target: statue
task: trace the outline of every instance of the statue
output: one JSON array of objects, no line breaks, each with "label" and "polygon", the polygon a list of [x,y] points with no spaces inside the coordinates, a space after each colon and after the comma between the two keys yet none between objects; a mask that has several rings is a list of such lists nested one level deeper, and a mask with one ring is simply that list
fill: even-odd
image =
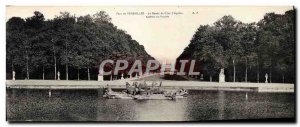
[{"label": "statue", "polygon": [[13,71],[13,79],[11,80],[15,80],[15,71]]},{"label": "statue", "polygon": [[122,72],[121,79],[124,79],[124,76]]},{"label": "statue", "polygon": [[136,74],[135,73],[135,78],[139,79],[138,75]]},{"label": "statue", "polygon": [[225,82],[225,78],[224,71],[223,67],[220,71],[219,76],[219,83],[224,82]]},{"label": "statue", "polygon": [[58,78],[57,80],[60,80],[60,72],[58,70],[57,74]]},{"label": "statue", "polygon": [[266,78],[265,83],[268,83],[268,74],[266,72],[265,76],[265,80]]},{"label": "statue", "polygon": [[103,69],[100,69],[99,72],[98,77],[98,81],[104,81],[103,73]]},{"label": "statue", "polygon": [[200,80],[204,80],[203,75],[202,73],[201,76]]}]

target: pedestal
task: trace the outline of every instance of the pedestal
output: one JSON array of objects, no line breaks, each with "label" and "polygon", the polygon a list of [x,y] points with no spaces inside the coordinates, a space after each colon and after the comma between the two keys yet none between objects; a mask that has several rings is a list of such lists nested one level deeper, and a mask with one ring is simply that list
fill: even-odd
[{"label": "pedestal", "polygon": [[98,81],[104,81],[104,80],[103,77],[104,79],[103,75],[98,75]]},{"label": "pedestal", "polygon": [[223,74],[224,75],[219,75],[219,82],[222,83],[220,82],[225,82],[225,75]]}]

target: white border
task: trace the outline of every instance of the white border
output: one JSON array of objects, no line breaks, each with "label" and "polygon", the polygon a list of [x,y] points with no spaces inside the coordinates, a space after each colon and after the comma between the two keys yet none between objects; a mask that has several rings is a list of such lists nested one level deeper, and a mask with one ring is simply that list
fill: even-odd
[{"label": "white border", "polygon": [[[239,0],[180,0],[147,0],[149,1],[141,0],[101,0],[103,1],[95,0],[51,0],[47,1],[37,0],[1,0],[0,3],[1,10],[0,13],[0,27],[1,31],[0,38],[0,58],[1,56],[0,64],[1,68],[0,75],[0,81],[2,86],[0,88],[0,127],[7,126],[67,126],[101,126],[105,125],[101,123],[97,124],[80,124],[76,123],[70,124],[11,124],[7,123],[6,119],[5,98],[6,94],[5,93],[5,58],[6,60],[5,51],[5,6],[8,5],[37,5],[35,6],[44,5],[52,5],[61,6],[65,5],[69,6],[98,5],[181,5],[179,6],[188,5],[198,6],[201,5],[213,5],[217,6],[228,5],[240,5],[244,6],[255,5],[261,6],[266,5],[275,6],[290,5],[294,5],[296,9],[298,9],[300,5],[299,4],[300,0]],[[243,125],[234,123],[230,124],[224,123],[213,124],[201,123],[197,123],[195,124],[178,124],[174,125],[170,124],[161,124],[157,126],[191,126],[203,125],[210,126],[216,126],[220,125],[225,126],[262,126],[266,127],[283,126],[287,126],[289,127],[298,125],[296,124],[258,124],[244,123]],[[136,124],[124,124],[121,126],[140,126],[142,125]],[[297,109],[297,114],[296,118],[299,123],[299,109]],[[117,126],[120,124],[104,124],[110,126]],[[143,124],[142,126],[153,126],[153,124],[149,124],[147,125]],[[297,73],[297,79],[300,79],[299,73]],[[297,86],[297,93],[299,93],[299,86]],[[300,49],[299,43],[297,45],[297,49]],[[297,60],[299,59],[299,55],[297,51]],[[299,97],[297,97],[297,102],[299,102]],[[299,13],[297,10],[297,17],[298,17]],[[297,72],[300,72],[298,66]],[[297,29],[298,27],[298,20],[297,22]],[[297,32],[297,36],[300,34]]]}]

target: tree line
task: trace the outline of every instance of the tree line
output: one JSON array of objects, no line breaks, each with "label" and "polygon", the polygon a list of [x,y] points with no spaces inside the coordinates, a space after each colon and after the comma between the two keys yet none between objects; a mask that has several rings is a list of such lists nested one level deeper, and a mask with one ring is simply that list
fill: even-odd
[{"label": "tree line", "polygon": [[[6,67],[7,79],[11,79],[14,71],[16,75],[16,79],[57,79],[57,73],[60,72],[60,78],[68,80],[69,79],[85,79],[89,80],[97,78],[99,66],[102,61],[106,59],[110,59],[114,60],[121,59],[125,59],[129,61],[140,60],[145,64],[148,59],[155,59],[147,53],[142,45],[141,45],[123,30],[119,29],[113,24],[112,24],[110,16],[104,11],[100,11],[92,15],[76,16],[68,12],[62,12],[57,16],[52,19],[45,19],[44,15],[39,11],[35,11],[33,16],[24,19],[19,17],[11,17],[6,23]],[[108,65],[106,68],[113,70],[114,65]],[[118,75],[115,75],[107,78],[118,78]]]},{"label": "tree line", "polygon": [[261,21],[250,23],[244,23],[235,19],[229,15],[224,16],[212,25],[200,25],[190,42],[190,44],[186,47],[181,55],[177,59],[177,61],[181,59],[195,59],[199,61],[198,64],[200,67],[205,80],[211,80],[218,81],[218,75],[221,68],[225,68],[226,81],[239,82],[265,82],[265,76],[267,73],[269,82],[284,82],[295,83],[295,10],[288,10],[284,14],[266,13]]}]

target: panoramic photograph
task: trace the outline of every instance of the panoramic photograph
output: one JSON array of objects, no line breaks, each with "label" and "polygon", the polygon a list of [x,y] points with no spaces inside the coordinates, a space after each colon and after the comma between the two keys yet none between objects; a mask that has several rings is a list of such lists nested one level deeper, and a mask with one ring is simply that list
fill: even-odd
[{"label": "panoramic photograph", "polygon": [[11,122],[212,122],[216,121],[245,122],[296,122],[296,93],[295,89],[296,77],[296,38],[296,11],[294,6],[16,6],[10,5],[5,7],[6,40],[6,121]]}]

